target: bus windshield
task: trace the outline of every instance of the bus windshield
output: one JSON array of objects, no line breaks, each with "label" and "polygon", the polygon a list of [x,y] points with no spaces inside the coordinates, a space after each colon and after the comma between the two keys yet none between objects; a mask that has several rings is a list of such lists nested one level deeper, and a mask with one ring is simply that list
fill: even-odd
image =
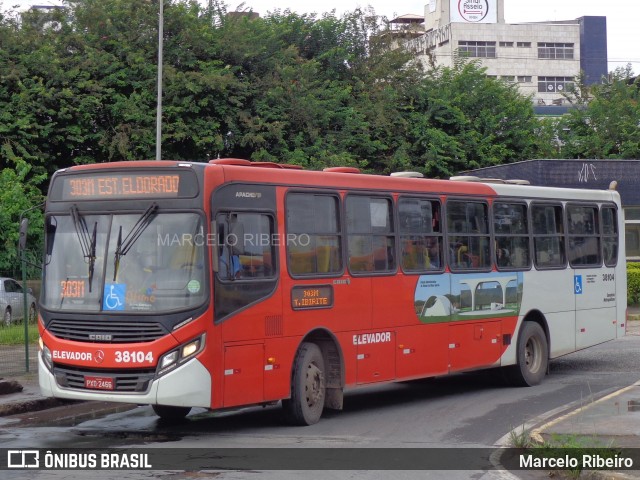
[{"label": "bus windshield", "polygon": [[49,310],[128,313],[163,312],[199,306],[206,298],[206,286],[203,221],[200,215],[193,213],[162,213],[154,204],[143,213],[106,215],[82,214],[72,208],[68,215],[53,215],[47,218],[47,246],[42,297],[42,306]]}]

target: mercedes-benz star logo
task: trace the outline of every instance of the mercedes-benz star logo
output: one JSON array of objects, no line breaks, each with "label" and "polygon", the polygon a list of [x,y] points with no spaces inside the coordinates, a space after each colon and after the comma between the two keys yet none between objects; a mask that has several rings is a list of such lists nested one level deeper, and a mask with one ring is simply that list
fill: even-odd
[{"label": "mercedes-benz star logo", "polygon": [[95,352],[95,361],[99,364],[100,364],[104,361],[105,355],[103,351],[101,350],[99,350]]}]

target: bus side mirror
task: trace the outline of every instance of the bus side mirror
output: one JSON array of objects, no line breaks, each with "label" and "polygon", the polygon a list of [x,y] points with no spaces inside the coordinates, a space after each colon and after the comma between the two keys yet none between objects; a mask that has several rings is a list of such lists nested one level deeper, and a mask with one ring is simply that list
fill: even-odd
[{"label": "bus side mirror", "polygon": [[26,248],[27,238],[27,234],[29,222],[27,218],[23,218],[20,224],[18,245],[19,251],[24,251]]},{"label": "bus side mirror", "polygon": [[215,218],[211,223],[211,233],[214,240],[213,244],[212,267],[213,272],[217,273],[219,270],[219,261],[218,254],[219,256],[218,247],[218,237],[217,224]]}]

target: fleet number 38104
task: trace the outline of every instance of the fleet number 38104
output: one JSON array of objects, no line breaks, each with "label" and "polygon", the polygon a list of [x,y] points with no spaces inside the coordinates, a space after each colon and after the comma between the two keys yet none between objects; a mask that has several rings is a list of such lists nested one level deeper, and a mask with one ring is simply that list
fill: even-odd
[{"label": "fleet number 38104", "polygon": [[115,363],[143,363],[148,362],[149,364],[153,364],[153,352],[133,351],[115,351]]}]

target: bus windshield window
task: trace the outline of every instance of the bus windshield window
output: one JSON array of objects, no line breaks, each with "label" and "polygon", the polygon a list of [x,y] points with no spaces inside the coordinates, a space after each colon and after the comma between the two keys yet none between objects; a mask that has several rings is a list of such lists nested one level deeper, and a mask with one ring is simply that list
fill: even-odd
[{"label": "bus windshield window", "polygon": [[[184,214],[160,213],[147,219],[143,229],[139,229],[141,214],[86,216],[81,219],[96,229],[93,281],[90,290],[88,261],[83,254],[77,229],[71,216],[50,217],[50,221],[56,228],[48,228],[48,257],[52,260],[45,265],[43,307],[54,310],[109,311],[125,313],[170,311],[200,305],[206,296],[204,258],[205,240],[201,218],[198,214]],[[138,233],[123,249],[127,236],[137,229]]]},{"label": "bus windshield window", "polygon": [[[98,311],[102,292],[101,280],[103,276],[104,259],[107,235],[110,220],[110,216],[96,216],[92,215],[82,216],[64,215],[66,216],[52,216],[47,219],[47,254],[45,264],[45,279],[42,297],[42,304],[47,308],[65,310],[85,310]],[[91,225],[91,236],[95,225],[95,237],[91,243],[95,243],[95,258],[93,262],[93,275],[91,275],[90,268],[92,260],[85,256],[83,243],[86,239],[81,225]]]}]

